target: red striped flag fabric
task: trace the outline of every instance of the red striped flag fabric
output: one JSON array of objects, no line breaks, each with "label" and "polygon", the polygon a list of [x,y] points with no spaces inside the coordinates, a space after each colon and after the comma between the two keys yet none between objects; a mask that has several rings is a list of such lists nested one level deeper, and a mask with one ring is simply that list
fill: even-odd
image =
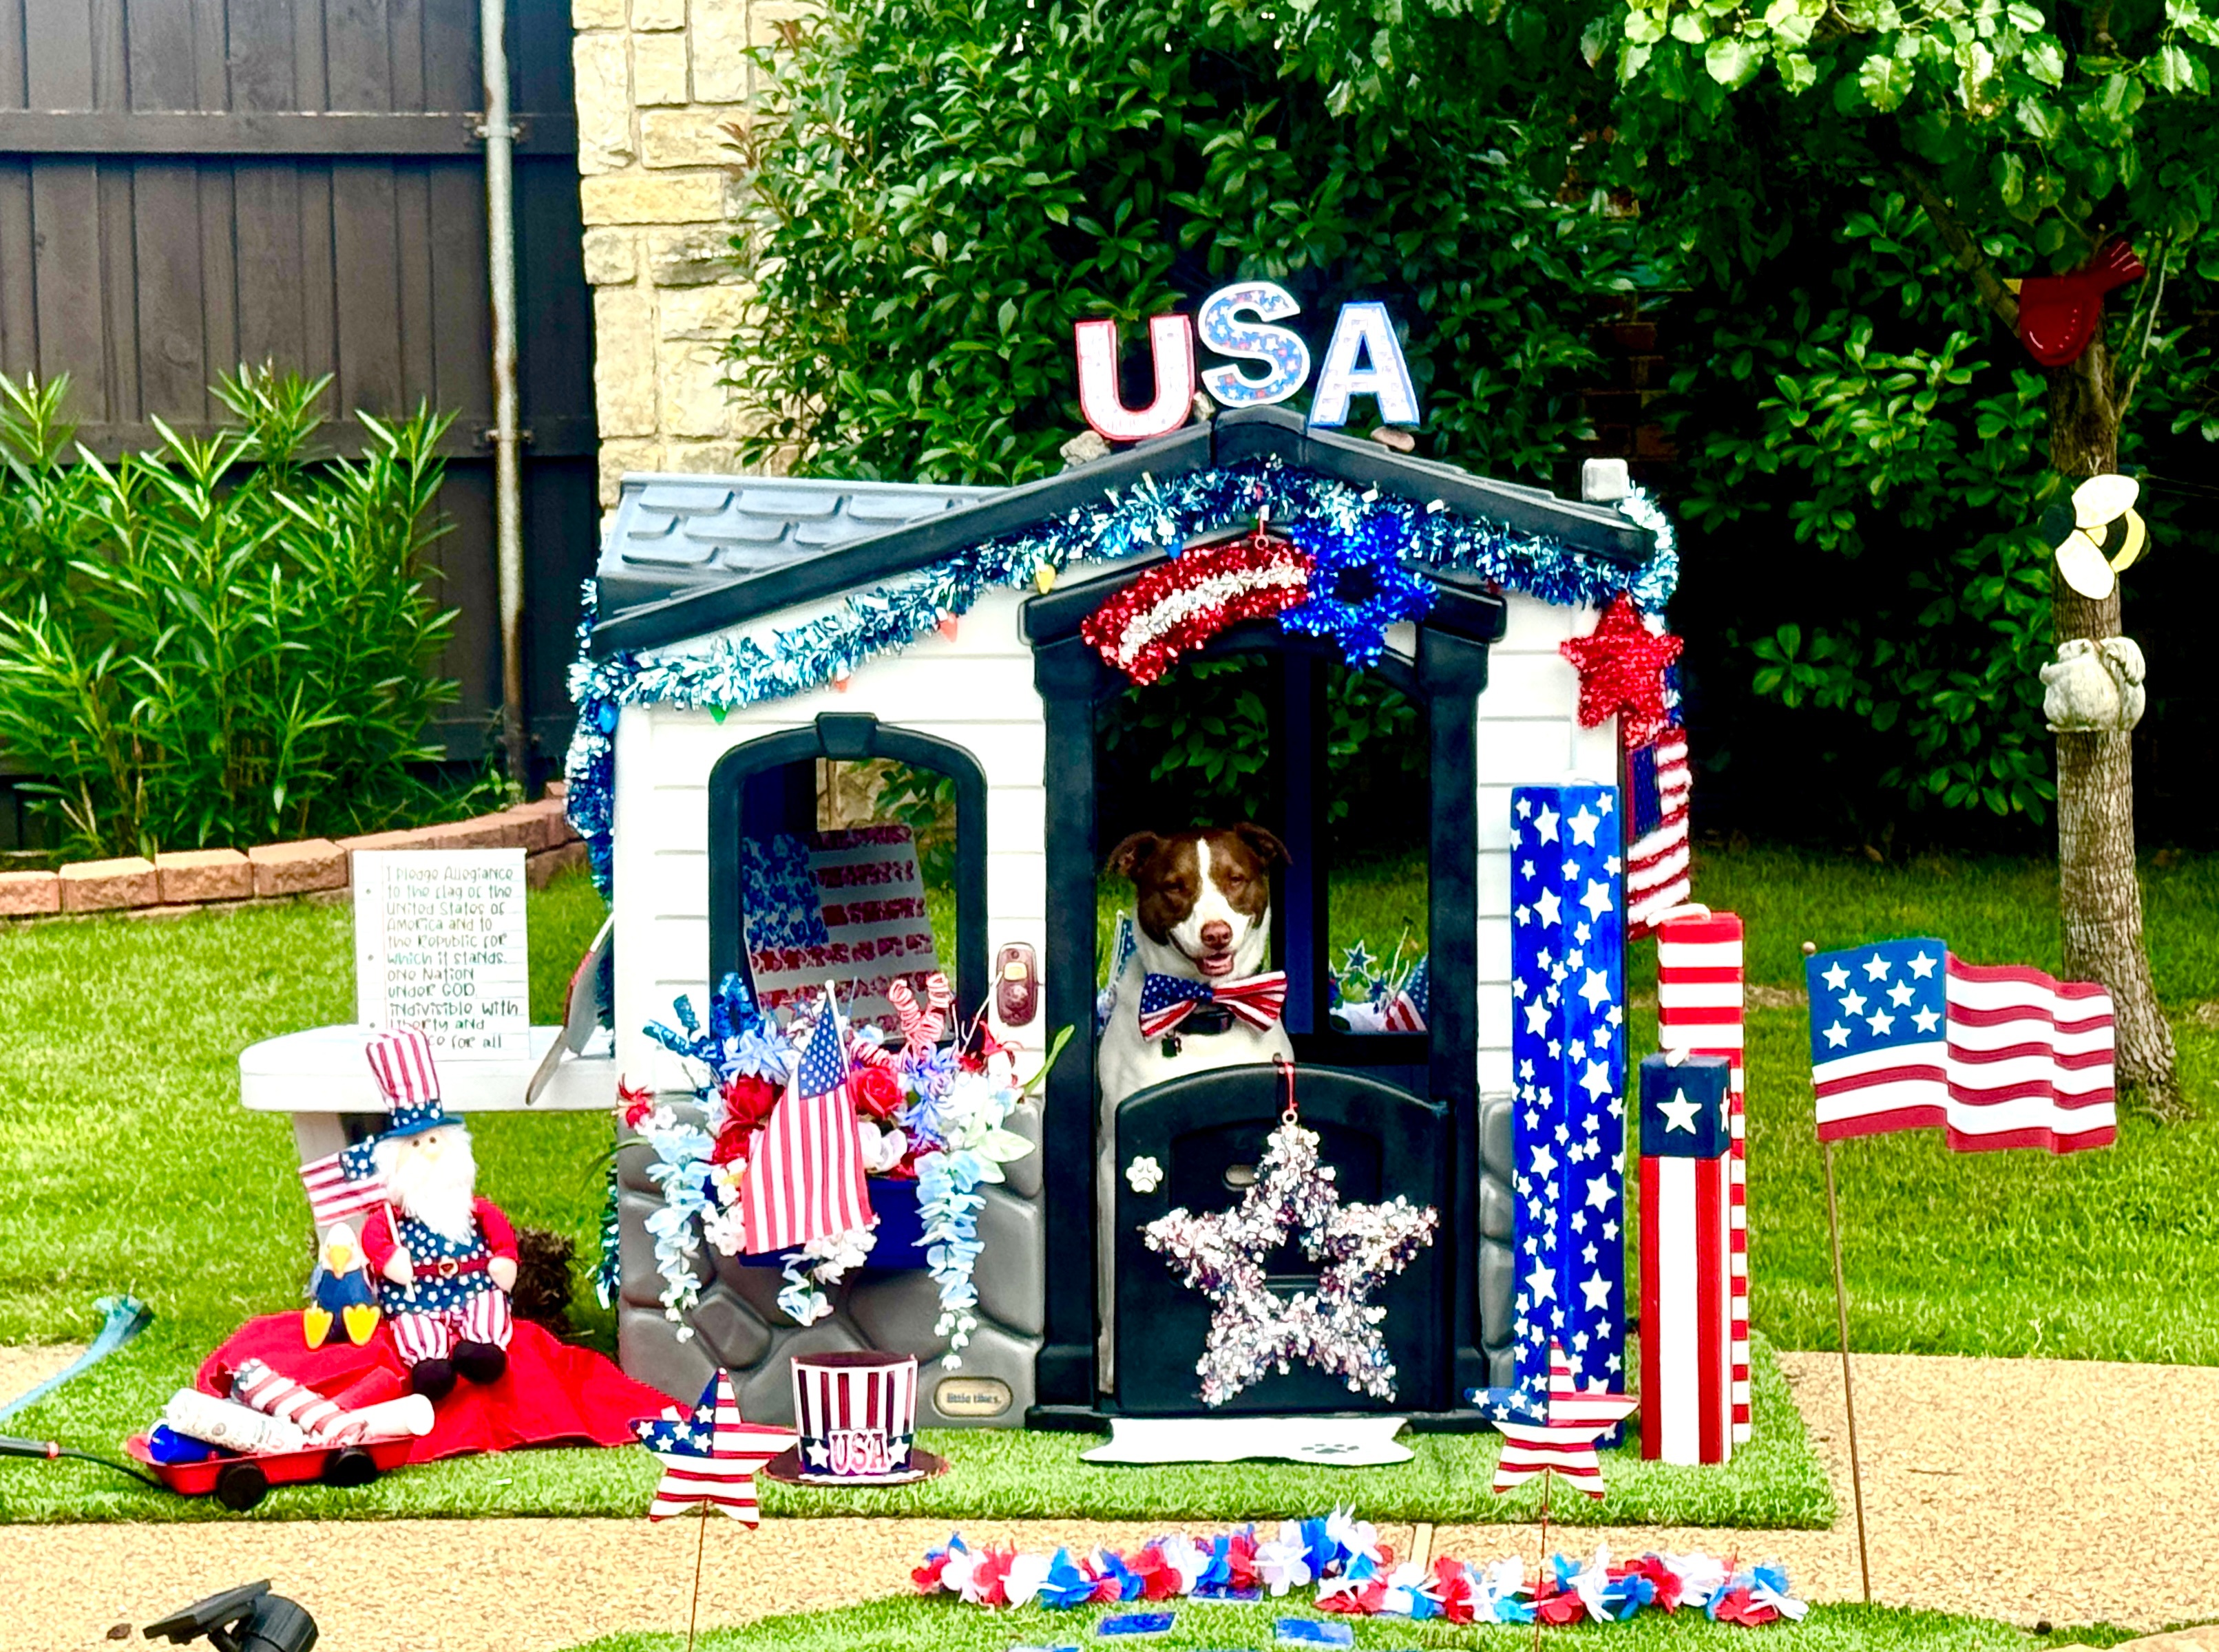
[{"label": "red striped flag fabric", "polygon": [[1500,1419],[1495,1424],[1505,1439],[1492,1488],[1498,1495],[1541,1473],[1551,1473],[1600,1501],[1606,1493],[1596,1451],[1596,1438],[1614,1428],[1636,1410],[1639,1402],[1631,1395],[1577,1389],[1560,1342],[1551,1342],[1551,1376],[1545,1421],[1536,1423]]},{"label": "red striped flag fabric", "polygon": [[2110,995],[2097,984],[2062,983],[2030,966],[1976,966],[1954,957],[1938,940],[1925,938],[1877,943],[1814,957],[1807,961],[1814,1086],[1820,1140],[1830,1141],[1912,1128],[1941,1127],[1952,1150],[1969,1152],[2033,1146],[2060,1153],[2110,1145],[2116,1138],[2115,1028]]},{"label": "red striped flag fabric", "polygon": [[419,1108],[441,1097],[430,1038],[421,1028],[412,1025],[397,1027],[377,1034],[366,1046],[366,1055],[375,1079],[390,1107],[395,1109]]},{"label": "red striped flag fabric", "polygon": [[1663,915],[1687,902],[1692,891],[1689,817],[1692,778],[1685,729],[1673,724],[1627,754],[1627,829],[1631,837],[1625,857],[1626,935],[1629,940],[1650,932]]},{"label": "red striped flag fabric", "polygon": [[796,1443],[796,1436],[788,1431],[743,1422],[727,1370],[716,1370],[689,1416],[642,1419],[632,1424],[636,1434],[660,1462],[663,1469],[647,1514],[655,1522],[694,1509],[715,1509],[752,1527],[759,1524],[760,1512],[753,1476],[770,1461]]},{"label": "red striped flag fabric", "polygon": [[846,1080],[844,1045],[836,1008],[828,993],[824,1010],[808,1035],[796,1072],[768,1117],[750,1158],[742,1196],[743,1252],[755,1255],[792,1249],[825,1237],[867,1227],[875,1220],[868,1198],[857,1119]]},{"label": "red striped flag fabric", "polygon": [[1730,1065],[1727,1239],[1725,1259],[1730,1326],[1734,1444],[1746,1444],[1752,1437],[1747,1208],[1747,1141],[1744,1067],[1744,935],[1743,921],[1734,914],[1688,906],[1657,924],[1659,1043],[1667,1053],[1723,1057]]},{"label": "red striped flag fabric", "polygon": [[298,1171],[311,1205],[313,1221],[319,1233],[336,1222],[346,1220],[385,1204],[388,1196],[385,1183],[366,1163],[367,1155],[350,1147],[301,1165]]},{"label": "red striped flag fabric", "polygon": [[1644,1059],[1639,1079],[1640,1118],[1642,1450],[1644,1457],[1683,1465],[1725,1463],[1734,1446],[1727,1251],[1730,1065],[1724,1058],[1658,1056]]}]

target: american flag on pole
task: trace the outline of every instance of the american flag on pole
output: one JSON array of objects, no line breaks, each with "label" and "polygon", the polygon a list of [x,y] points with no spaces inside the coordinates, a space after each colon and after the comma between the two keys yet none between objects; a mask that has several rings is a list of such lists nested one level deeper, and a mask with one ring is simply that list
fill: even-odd
[{"label": "american flag on pole", "polygon": [[1719,1056],[1645,1058],[1640,1068],[1640,1147],[1643,1456],[1678,1464],[1724,1463],[1733,1446],[1733,1388],[1727,1259],[1730,1064]]},{"label": "american flag on pole", "polygon": [[1691,892],[1688,804],[1693,787],[1688,738],[1683,727],[1668,724],[1655,738],[1627,753],[1626,934],[1629,940],[1649,933],[1663,914],[1688,901]]},{"label": "american flag on pole", "polygon": [[720,1369],[714,1373],[690,1414],[637,1420],[631,1425],[639,1440],[659,1459],[663,1469],[647,1513],[650,1521],[660,1521],[693,1508],[716,1509],[752,1527],[761,1519],[753,1476],[777,1455],[795,1444],[798,1437],[791,1432],[743,1421],[728,1372]]},{"label": "american flag on pole", "polygon": [[1731,1158],[1728,1167],[1728,1289],[1732,1347],[1734,1444],[1748,1444],[1752,1433],[1747,1214],[1747,1152],[1744,1068],[1744,924],[1738,916],[1693,908],[1657,924],[1659,1042],[1666,1052],[1724,1057],[1730,1062]]},{"label": "american flag on pole", "polygon": [[817,1239],[867,1227],[874,1220],[867,1190],[857,1117],[848,1090],[844,1044],[836,1006],[828,991],[824,1008],[806,1039],[797,1071],[768,1117],[751,1157],[743,1192],[743,1251],[750,1256],[792,1249]]},{"label": "american flag on pole", "polygon": [[1956,1152],[2040,1146],[2056,1154],[2109,1145],[2116,1136],[2113,1005],[2108,991],[2092,984],[2061,983],[2031,967],[1971,966],[1953,956],[1938,939],[1923,938],[1882,942],[1815,956],[1806,965],[1818,1134],[1824,1142],[1913,1128],[1942,1127]]},{"label": "american flag on pole", "polygon": [[1561,1344],[1551,1341],[1549,1351],[1550,1375],[1544,1421],[1534,1423],[1501,1418],[1495,1422],[1505,1440],[1492,1487],[1497,1495],[1542,1473],[1551,1473],[1600,1501],[1606,1491],[1596,1451],[1596,1439],[1613,1430],[1637,1409],[1639,1401],[1627,1394],[1578,1389]]},{"label": "american flag on pole", "polygon": [[319,1233],[336,1222],[347,1220],[386,1203],[388,1196],[384,1182],[376,1171],[370,1143],[357,1144],[301,1165],[298,1170],[311,1206],[313,1221]]}]

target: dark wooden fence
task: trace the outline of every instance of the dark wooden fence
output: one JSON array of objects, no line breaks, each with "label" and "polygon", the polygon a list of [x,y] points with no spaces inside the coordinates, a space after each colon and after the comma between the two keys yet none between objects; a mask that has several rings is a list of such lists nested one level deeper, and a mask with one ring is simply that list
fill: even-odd
[{"label": "dark wooden fence", "polygon": [[[243,360],[334,376],[326,435],[343,451],[360,443],[353,410],[389,414],[425,402],[455,413],[443,505],[454,526],[438,550],[445,599],[463,612],[443,669],[462,683],[462,700],[438,731],[453,760],[474,761],[497,742],[500,674],[494,540],[485,186],[474,113],[482,106],[476,0],[0,0],[0,371],[71,378],[79,439],[103,456],[151,444],[155,417],[190,431],[218,421],[208,382]],[[509,0],[508,45],[520,126],[516,171],[528,620],[528,719],[543,756],[557,764],[570,722],[563,686],[580,581],[592,570],[596,518],[590,294],[583,278],[568,7],[562,0]],[[14,810],[0,806],[0,848],[8,847]]]}]

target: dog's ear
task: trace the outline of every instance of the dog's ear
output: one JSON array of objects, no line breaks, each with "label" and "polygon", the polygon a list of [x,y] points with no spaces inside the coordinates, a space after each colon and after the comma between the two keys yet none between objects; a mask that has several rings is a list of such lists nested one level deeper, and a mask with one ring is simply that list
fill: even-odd
[{"label": "dog's ear", "polygon": [[1277,836],[1265,828],[1252,823],[1243,823],[1230,829],[1231,832],[1252,852],[1267,872],[1275,866],[1291,865],[1291,854]]},{"label": "dog's ear", "polygon": [[1129,879],[1133,878],[1139,866],[1153,855],[1165,841],[1156,833],[1143,831],[1133,834],[1119,843],[1110,853],[1106,862],[1107,869]]}]

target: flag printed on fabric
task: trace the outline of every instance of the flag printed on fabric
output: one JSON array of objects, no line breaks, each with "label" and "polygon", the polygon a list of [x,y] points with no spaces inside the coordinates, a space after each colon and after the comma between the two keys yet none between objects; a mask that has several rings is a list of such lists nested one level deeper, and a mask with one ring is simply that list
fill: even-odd
[{"label": "flag printed on fabric", "polygon": [[1388,993],[1382,1018],[1382,1031],[1392,1033],[1424,1033],[1426,1029],[1426,1016],[1429,997],[1429,955],[1420,960],[1406,981]]},{"label": "flag printed on fabric", "polygon": [[1284,972],[1273,971],[1234,980],[1215,983],[1150,972],[1145,975],[1137,1015],[1142,1038],[1156,1039],[1173,1032],[1198,1004],[1219,1004],[1253,1029],[1267,1030],[1279,1020],[1285,1001],[1287,978]]},{"label": "flag printed on fabric", "polygon": [[1606,1495],[1596,1448],[1598,1438],[1614,1430],[1639,1407],[1636,1398],[1619,1393],[1581,1389],[1576,1383],[1562,1345],[1552,1341],[1548,1351],[1548,1378],[1543,1420],[1532,1423],[1504,1417],[1495,1422],[1505,1440],[1492,1489],[1498,1495],[1545,1472],[1552,1474],[1599,1501]]},{"label": "flag printed on fabric", "polygon": [[874,1220],[867,1190],[858,1122],[848,1087],[844,1049],[836,1007],[827,994],[824,1008],[806,1039],[798,1068],[767,1121],[750,1159],[743,1192],[743,1250],[750,1256],[792,1249],[822,1238],[867,1227]]},{"label": "flag printed on fabric", "polygon": [[1664,913],[1688,901],[1692,891],[1688,806],[1693,786],[1686,730],[1673,724],[1627,755],[1628,798],[1626,869],[1626,932],[1629,939],[1648,934]]},{"label": "flag printed on fabric", "polygon": [[906,826],[873,826],[743,841],[741,860],[744,933],[757,1003],[766,1012],[805,1003],[829,977],[841,981],[853,1016],[894,1031],[898,1020],[887,990],[898,978],[919,985],[939,969],[913,835]]},{"label": "flag printed on fabric", "polygon": [[695,1508],[715,1509],[752,1527],[759,1524],[760,1515],[754,1477],[769,1461],[796,1444],[797,1436],[790,1431],[746,1423],[742,1419],[728,1372],[719,1368],[708,1382],[695,1407],[687,1416],[641,1419],[631,1424],[637,1437],[660,1461],[663,1471],[647,1512],[650,1521],[659,1521]]},{"label": "flag printed on fabric", "polygon": [[1732,1343],[1734,1444],[1747,1444],[1752,1437],[1747,1213],[1747,1142],[1744,1068],[1744,925],[1737,915],[1696,910],[1657,924],[1659,1043],[1668,1052],[1725,1057],[1730,1063],[1731,1153],[1728,1166],[1728,1285]]},{"label": "flag printed on fabric", "polygon": [[357,1144],[301,1165],[298,1171],[310,1202],[314,1224],[320,1231],[337,1222],[350,1219],[386,1203],[388,1196],[385,1183],[377,1172],[370,1143]]},{"label": "flag printed on fabric", "polygon": [[1619,799],[1613,786],[1571,785],[1515,788],[1511,825],[1511,969],[1516,1270],[1514,1393],[1529,1414],[1537,1414],[1551,1381],[1550,1347],[1561,1342],[1582,1385],[1618,1386],[1625,1381],[1625,1286],[1624,1180],[1625,1054]]},{"label": "flag printed on fabric", "polygon": [[2062,984],[2031,967],[1969,966],[1950,954],[1939,940],[1923,938],[1878,943],[1816,956],[1807,961],[1813,1077],[1820,1140],[1829,1141],[1913,1128],[1942,1127],[1952,1149],[1964,1152],[2035,1146],[2058,1153],[2110,1145],[2116,1134],[2113,1004],[2107,991],[2093,984]]}]

